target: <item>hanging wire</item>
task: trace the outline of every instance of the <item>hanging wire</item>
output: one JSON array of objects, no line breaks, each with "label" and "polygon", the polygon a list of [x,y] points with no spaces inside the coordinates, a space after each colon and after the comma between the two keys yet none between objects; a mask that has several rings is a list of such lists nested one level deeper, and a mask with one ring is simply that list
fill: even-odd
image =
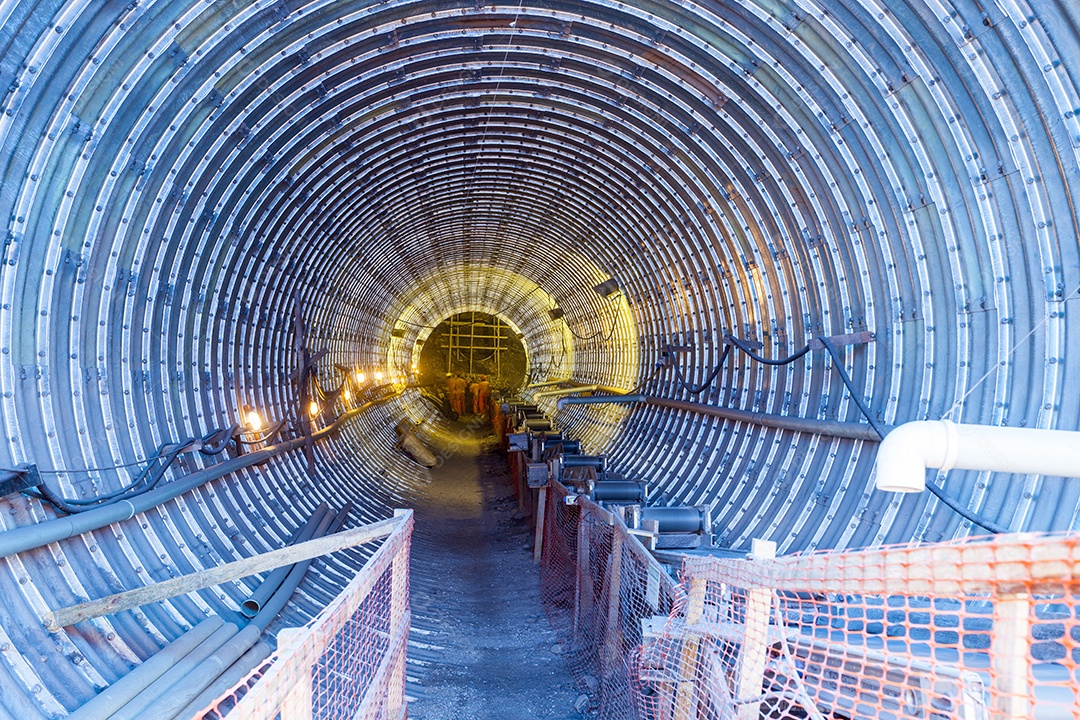
[{"label": "hanging wire", "polygon": [[[885,438],[886,432],[870,411],[863,401],[846,371],[837,352],[826,337],[818,338],[832,357],[833,364],[856,405],[881,439]],[[976,513],[962,506],[955,500],[947,495],[943,489],[934,482],[926,479],[926,488],[944,504],[969,521],[993,533],[999,533],[1010,532],[1007,528]]]},{"label": "hanging wire", "polygon": [[689,383],[677,361],[672,360],[677,380],[684,389],[690,393],[695,395],[710,387],[713,382],[723,367],[731,349],[731,345],[725,345],[718,363],[701,384],[695,387]]},{"label": "hanging wire", "polygon": [[779,366],[791,363],[805,356],[811,349],[809,344],[788,357],[776,360],[766,358],[755,353],[752,348],[731,334],[727,334],[725,337],[730,343],[757,362],[772,366]]},{"label": "hanging wire", "polygon": [[[226,450],[238,426],[234,425],[228,428],[216,429],[197,439],[191,437],[176,443],[162,443],[152,456],[145,461],[146,465],[131,482],[112,492],[91,498],[65,498],[43,483],[35,488],[22,490],[23,494],[49,503],[59,510],[68,514],[75,514],[110,505],[151,491],[158,485],[173,462],[180,454],[195,447],[204,455],[214,455]],[[53,474],[72,472],[91,472],[95,470],[64,470],[38,471]],[[116,466],[118,468],[131,466],[139,463],[129,463]]]}]

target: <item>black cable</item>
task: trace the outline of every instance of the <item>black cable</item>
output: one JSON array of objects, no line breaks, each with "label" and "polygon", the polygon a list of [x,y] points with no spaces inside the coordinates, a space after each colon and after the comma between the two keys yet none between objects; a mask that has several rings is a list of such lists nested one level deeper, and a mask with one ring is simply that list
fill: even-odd
[{"label": "black cable", "polygon": [[788,364],[797,360],[806,355],[810,350],[810,345],[808,344],[803,348],[788,357],[778,360],[774,360],[766,358],[755,353],[750,347],[746,345],[739,339],[730,334],[725,337],[733,345],[753,359],[764,364],[772,366],[778,366]]},{"label": "black cable", "polygon": [[247,440],[243,438],[244,432],[236,436],[237,441],[242,444],[249,445],[260,443],[267,441],[276,435],[279,431],[283,429],[286,424],[287,420],[281,420],[267,429],[263,434],[251,440]]},{"label": "black cable", "polygon": [[682,387],[690,393],[695,395],[701,392],[710,386],[721,370],[730,352],[731,345],[725,345],[718,363],[702,384],[696,387],[689,384],[684,375],[681,368],[674,358],[672,360],[676,374],[676,378]]},{"label": "black cable", "polygon": [[[1009,529],[983,517],[962,506],[955,500],[947,495],[942,488],[928,478],[925,483],[927,489],[948,507],[969,521],[993,533],[1008,533]],[[883,428],[872,415],[855,388],[851,379],[848,375],[837,353],[827,338],[821,337],[819,339],[832,358],[834,366],[840,375],[842,381],[848,390],[854,402],[878,435],[883,440],[886,434]]]},{"label": "black cable", "polygon": [[[187,445],[187,443],[178,444],[163,457],[154,457],[153,461],[164,459],[164,463],[156,466],[150,465],[138,476],[137,480],[117,491],[91,499],[76,499],[64,498],[43,483],[35,490],[24,490],[24,494],[46,501],[67,514],[76,514],[99,507],[104,507],[129,498],[141,495],[155,488],[173,461]],[[148,482],[142,481],[151,470],[153,471]]]},{"label": "black cable", "polygon": [[[217,430],[207,434],[201,438],[202,445],[199,449],[200,453],[207,456],[219,454],[227,448],[231,442],[239,427],[238,425],[234,424],[229,427]],[[217,445],[213,444],[215,440],[219,441]]]},{"label": "black cable", "polygon": [[[112,492],[89,499],[65,498],[43,483],[36,488],[24,490],[23,494],[49,503],[62,512],[69,514],[76,514],[138,496],[153,490],[160,482],[168,469],[179,455],[197,442],[193,437],[177,443],[164,443],[145,461],[146,465],[131,482]],[[199,451],[206,455],[218,454],[226,449],[239,426],[233,425],[227,428],[213,430],[201,437]],[[91,472],[95,470],[53,470],[48,472],[53,474],[65,472]],[[117,469],[138,463],[127,463],[110,469]]]}]

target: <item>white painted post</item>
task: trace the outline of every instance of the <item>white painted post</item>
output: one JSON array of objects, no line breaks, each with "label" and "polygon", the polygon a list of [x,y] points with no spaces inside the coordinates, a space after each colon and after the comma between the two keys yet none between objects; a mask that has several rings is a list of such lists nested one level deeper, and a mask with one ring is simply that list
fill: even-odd
[{"label": "white painted post", "polygon": [[[768,638],[770,609],[772,604],[773,588],[752,587],[747,589],[744,636],[739,657],[738,682],[736,699],[759,698],[762,694],[764,674],[770,644]],[[776,545],[771,541],[753,539],[751,554],[755,559],[775,559]],[[760,702],[753,702],[740,705],[738,713],[740,720],[756,720],[759,716]]]},{"label": "white painted post", "polygon": [[[290,720],[313,720],[313,696],[312,669],[311,665],[296,670],[296,683],[286,696],[281,705],[280,712],[282,718],[290,718]],[[279,631],[277,639],[279,649],[293,644],[294,639],[306,633],[305,628],[289,628]],[[301,648],[286,659],[287,662],[301,662],[306,659],[306,655]]]}]

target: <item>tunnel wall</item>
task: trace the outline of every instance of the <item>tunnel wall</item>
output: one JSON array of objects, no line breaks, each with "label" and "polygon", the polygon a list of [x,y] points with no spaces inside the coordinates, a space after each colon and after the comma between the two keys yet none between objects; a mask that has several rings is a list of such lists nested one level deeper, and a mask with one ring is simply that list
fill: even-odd
[{"label": "tunnel wall", "polygon": [[[733,353],[710,388],[690,393],[719,360],[725,333],[760,342],[767,357],[784,357],[816,337],[868,330],[875,342],[844,349],[844,363],[874,415],[885,424],[945,416],[965,422],[1077,429],[1076,334],[1067,332],[1080,290],[1076,203],[1080,138],[1080,14],[1074,2],[670,0],[485,3],[474,0],[30,2],[0,2],[0,205],[7,220],[0,276],[0,460],[54,470],[104,467],[144,459],[160,444],[230,425],[249,404],[269,419],[296,417],[294,315],[299,298],[312,349],[330,349],[319,376],[328,388],[341,380],[334,367],[384,369],[412,352],[390,334],[402,322],[416,332],[463,308],[502,313],[522,330],[536,371],[668,397],[820,419],[862,420],[822,351],[774,368]],[[59,717],[209,612],[230,612],[244,595],[240,586],[194,595],[49,636],[36,619],[47,609],[279,545],[320,500],[357,500],[354,523],[384,516],[424,482],[392,449],[389,423],[424,413],[414,392],[366,414],[325,447],[314,479],[296,456],[236,475],[125,523],[6,559],[0,574],[0,717]],[[627,475],[647,480],[665,502],[713,504],[720,544],[740,548],[752,537],[773,537],[784,551],[951,537],[980,531],[927,495],[900,498],[872,490],[873,444],[716,421],[680,411],[636,407],[565,410],[559,421]],[[1016,531],[1074,527],[1080,486],[1052,479],[953,472],[939,480],[959,502]],[[331,595],[355,558],[319,568],[285,620],[301,621]],[[119,487],[126,470],[46,476],[65,495],[91,495]],[[5,530],[54,515],[37,500],[11,495],[0,502]],[[606,299],[591,289],[611,277],[622,291]],[[683,384],[671,364],[655,368],[664,351],[686,372]],[[204,464],[187,455],[170,478]]]}]

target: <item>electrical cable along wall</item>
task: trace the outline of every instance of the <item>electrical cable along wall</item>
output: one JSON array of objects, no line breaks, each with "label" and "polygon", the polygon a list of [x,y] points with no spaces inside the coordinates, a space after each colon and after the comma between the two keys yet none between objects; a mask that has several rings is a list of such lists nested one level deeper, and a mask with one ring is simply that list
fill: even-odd
[{"label": "electrical cable along wall", "polygon": [[[311,353],[327,348],[317,374],[324,388],[339,387],[345,371],[405,375],[421,331],[462,310],[500,314],[520,330],[537,381],[569,374],[578,383],[774,415],[862,423],[862,412],[834,365],[842,364],[858,398],[881,425],[945,417],[961,423],[1077,429],[1076,332],[1067,332],[1080,294],[1077,199],[1080,164],[1080,15],[1071,0],[996,0],[575,1],[561,4],[343,0],[143,0],[137,3],[54,0],[0,4],[0,215],[6,222],[0,279],[0,464],[67,470],[143,463],[162,445],[242,423],[246,406],[269,422],[297,418],[295,308],[299,300]],[[230,585],[119,614],[53,637],[38,626],[44,611],[278,546],[322,503],[356,501],[350,523],[377,520],[408,501],[418,472],[393,450],[393,423],[428,414],[416,392],[407,393],[344,424],[338,437],[318,446],[315,477],[297,451],[213,482],[115,525],[6,558],[0,573],[0,717],[60,717],[209,614],[235,613],[251,586]],[[674,405],[568,405],[560,419],[590,450],[607,450],[618,473],[644,481],[675,504],[711,504],[720,545],[742,549],[755,536],[777,541],[780,552],[962,536],[978,530],[928,493],[900,498],[873,490],[874,443],[704,416]],[[1080,484],[1036,477],[953,471],[936,482],[956,504],[1008,530],[1074,527]],[[319,562],[280,622],[292,625],[314,615],[343,586],[343,568]],[[49,476],[62,497],[87,498],[117,492],[133,478],[122,469]],[[763,358],[783,359],[817,338],[873,332],[873,342],[811,351],[787,365],[772,367],[731,351],[713,379],[731,334]],[[31,526],[56,514],[33,497],[0,498],[3,529]],[[161,478],[166,485],[215,461],[186,453]]]}]

